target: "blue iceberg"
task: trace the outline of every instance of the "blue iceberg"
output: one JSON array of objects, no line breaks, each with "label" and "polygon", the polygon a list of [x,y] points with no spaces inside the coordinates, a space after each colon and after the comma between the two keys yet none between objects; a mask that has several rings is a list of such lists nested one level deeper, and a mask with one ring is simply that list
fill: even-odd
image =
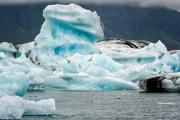
[{"label": "blue iceberg", "polygon": [[[97,13],[83,8],[75,4],[65,5],[56,4],[58,5],[50,5],[45,8],[43,12],[43,15],[45,19],[40,32],[35,39],[35,40],[29,43],[19,45],[15,45],[7,43],[0,44],[0,55],[2,72],[5,78],[0,84],[10,83],[14,82],[18,84],[20,91],[24,91],[28,88],[30,90],[44,90],[47,88],[53,88],[71,90],[108,90],[139,89],[138,85],[138,81],[150,78],[156,76],[164,76],[170,73],[180,72],[180,55],[178,52],[170,53],[162,42],[144,44],[140,43],[137,43],[129,47],[128,44],[118,44],[117,41],[100,41],[105,39],[103,29],[104,31],[103,25]],[[11,78],[5,73],[10,71],[15,76],[16,72],[19,74],[23,74],[25,76],[14,77]],[[9,89],[6,91],[12,91],[7,94],[22,95],[25,93]],[[6,89],[0,89],[1,92]],[[19,83],[22,79],[23,82]]]}]

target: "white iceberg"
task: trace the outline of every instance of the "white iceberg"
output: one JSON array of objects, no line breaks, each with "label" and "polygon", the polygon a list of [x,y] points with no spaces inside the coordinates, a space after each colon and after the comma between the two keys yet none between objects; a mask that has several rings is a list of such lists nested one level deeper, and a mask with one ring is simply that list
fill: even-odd
[{"label": "white iceberg", "polygon": [[55,104],[55,100],[53,99],[46,99],[38,101],[34,101],[26,100],[21,97],[13,96],[2,96],[4,97],[0,97],[0,119],[21,119],[23,115],[51,115],[55,114],[55,108],[56,110]]}]

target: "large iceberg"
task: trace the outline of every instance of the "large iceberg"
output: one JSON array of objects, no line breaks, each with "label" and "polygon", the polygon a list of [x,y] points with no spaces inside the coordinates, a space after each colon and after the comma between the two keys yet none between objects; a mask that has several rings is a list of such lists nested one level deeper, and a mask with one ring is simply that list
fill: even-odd
[{"label": "large iceberg", "polygon": [[45,20],[40,31],[35,40],[29,43],[16,45],[9,43],[1,43],[0,46],[0,119],[21,119],[22,115],[51,115],[55,113],[55,103],[54,99],[48,99],[37,101],[26,100],[21,97],[28,91],[42,91],[51,89],[70,90],[136,90],[140,88],[145,89],[152,89],[147,85],[153,83],[153,89],[157,84],[154,80],[158,81],[161,80],[162,89],[169,92],[180,92],[180,51],[168,51],[164,44],[160,40],[156,43],[152,43],[145,41],[133,41],[115,40],[105,41],[103,25],[98,14],[74,4],[66,5],[56,5],[50,5],[45,8],[43,14]]},{"label": "large iceberg", "polygon": [[[45,8],[43,14],[45,20],[40,31],[35,40],[29,43],[17,45],[6,43],[0,43],[0,76],[2,76],[0,79],[0,94],[15,95],[23,96],[26,90],[46,90],[46,88],[72,90],[121,90],[125,89],[130,90],[139,89],[137,82],[143,80],[157,76],[164,76],[170,73],[180,72],[180,55],[178,52],[170,53],[161,41],[156,42],[158,43],[127,41],[120,40],[102,41],[104,38],[103,25],[98,14],[74,4],[66,5],[56,5],[50,5]],[[13,77],[9,77],[11,73]],[[8,86],[14,86],[9,88]]]}]

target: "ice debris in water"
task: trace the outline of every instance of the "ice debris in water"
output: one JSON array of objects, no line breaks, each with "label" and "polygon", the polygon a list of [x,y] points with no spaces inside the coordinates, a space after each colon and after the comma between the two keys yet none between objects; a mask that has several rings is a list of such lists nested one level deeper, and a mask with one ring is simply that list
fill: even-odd
[{"label": "ice debris in water", "polygon": [[46,99],[38,101],[34,101],[26,100],[21,97],[15,96],[4,96],[0,97],[0,119],[21,119],[23,115],[51,115],[55,114],[55,108],[56,110],[55,104],[55,100],[53,99]]},{"label": "ice debris in water", "polygon": [[[74,4],[66,5],[60,5],[50,5],[45,8],[43,14],[45,21],[42,26],[41,30],[33,42],[19,45],[15,45],[7,43],[0,43],[0,77],[3,78],[1,86],[5,86],[2,90],[1,88],[2,94],[13,94],[22,96],[27,88],[25,87],[28,86],[28,90],[42,90],[45,88],[52,88],[72,90],[111,90],[134,89],[138,89],[137,81],[138,81],[150,78],[154,76],[163,76],[169,73],[180,72],[180,54],[177,52],[171,54],[160,40],[157,43],[125,41],[122,45],[117,42],[105,41],[100,41],[104,39],[103,26],[99,17],[96,12],[92,12]],[[16,85],[16,87],[9,89],[11,88],[5,87],[11,84]],[[9,77],[10,73],[13,77]],[[20,80],[24,81],[19,83]]]}]

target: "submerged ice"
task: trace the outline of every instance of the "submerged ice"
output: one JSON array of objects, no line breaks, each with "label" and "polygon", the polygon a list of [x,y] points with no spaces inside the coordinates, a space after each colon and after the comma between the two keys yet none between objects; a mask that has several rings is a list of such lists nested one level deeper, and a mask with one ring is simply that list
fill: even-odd
[{"label": "submerged ice", "polygon": [[137,82],[149,78],[156,76],[163,76],[170,73],[180,72],[180,55],[178,52],[170,53],[160,40],[156,43],[127,41],[119,43],[118,40],[112,41],[100,41],[104,39],[103,25],[98,14],[74,4],[66,5],[60,5],[50,5],[45,8],[43,14],[45,20],[40,31],[35,40],[29,43],[19,45],[15,45],[7,43],[1,43],[0,46],[0,95],[16,95],[23,96],[27,90],[43,90],[47,88],[52,88],[70,90],[108,90],[139,89]]}]

